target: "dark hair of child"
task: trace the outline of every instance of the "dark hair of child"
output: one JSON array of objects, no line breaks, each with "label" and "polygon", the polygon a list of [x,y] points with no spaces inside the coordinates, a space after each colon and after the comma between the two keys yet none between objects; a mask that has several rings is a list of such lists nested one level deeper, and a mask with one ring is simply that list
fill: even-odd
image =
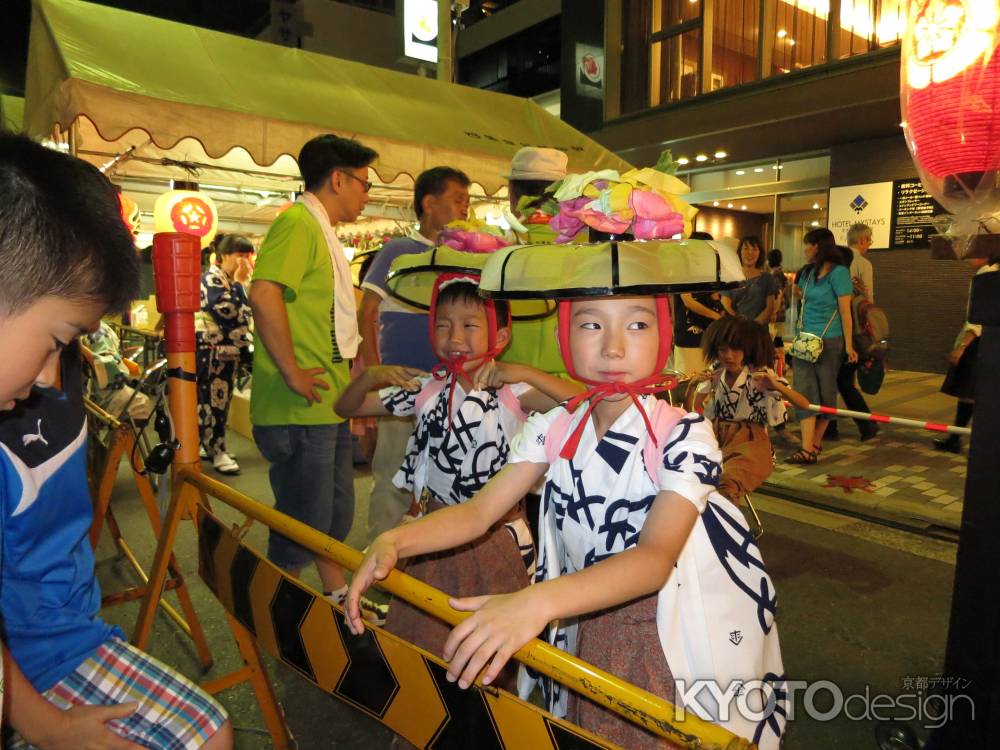
[{"label": "dark hair of child", "polygon": [[718,360],[718,350],[723,347],[743,351],[744,364],[753,369],[772,367],[776,355],[773,343],[766,327],[746,318],[734,316],[726,316],[711,323],[703,335],[701,344],[703,353],[708,361]]},{"label": "dark hair of child", "polygon": [[[445,285],[440,291],[437,298],[437,304],[454,303],[472,303],[481,307],[485,307],[485,299],[478,294],[478,287],[470,282],[460,281]],[[507,300],[494,300],[498,328],[507,327],[510,323],[510,309]]]},{"label": "dark hair of child", "polygon": [[139,259],[131,233],[123,222],[115,188],[95,166],[76,158],[43,146],[23,136],[0,133],[0,312],[10,315],[20,312],[45,295],[104,303],[112,311],[123,310],[139,293]]},{"label": "dark hair of child", "polygon": [[223,234],[217,236],[214,242],[215,250],[219,256],[228,255],[236,253],[251,254],[255,252],[253,244],[247,237],[237,234]]}]

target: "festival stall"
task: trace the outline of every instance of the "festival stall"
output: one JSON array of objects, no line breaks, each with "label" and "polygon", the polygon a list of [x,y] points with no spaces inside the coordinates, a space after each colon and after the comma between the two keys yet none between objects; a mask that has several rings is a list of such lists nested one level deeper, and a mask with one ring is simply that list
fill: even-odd
[{"label": "festival stall", "polygon": [[75,0],[33,0],[24,127],[31,136],[53,140],[100,167],[140,205],[145,229],[154,203],[170,179],[196,181],[217,203],[223,230],[261,234],[301,184],[294,159],[304,142],[324,131],[357,138],[378,151],[369,214],[386,219],[410,222],[413,178],[428,167],[445,164],[463,170],[476,184],[479,197],[494,196],[505,187],[504,175],[512,154],[524,144],[565,149],[572,169],[627,167],[621,159],[529,100],[407,74]]},{"label": "festival stall", "polygon": [[201,195],[186,206],[193,230],[207,238],[210,209],[215,209],[216,229],[262,236],[272,220],[302,187],[294,157],[305,142],[322,132],[357,138],[378,151],[367,216],[353,226],[338,228],[348,236],[360,236],[359,246],[412,223],[412,181],[424,169],[444,164],[463,170],[473,181],[473,204],[502,192],[511,156],[523,145],[555,147],[567,152],[571,169],[628,168],[621,159],[531,101],[213,31],[77,0],[33,0],[24,119],[27,134],[53,143],[100,167],[139,206],[142,231],[154,231],[156,207],[173,180],[198,183]]}]

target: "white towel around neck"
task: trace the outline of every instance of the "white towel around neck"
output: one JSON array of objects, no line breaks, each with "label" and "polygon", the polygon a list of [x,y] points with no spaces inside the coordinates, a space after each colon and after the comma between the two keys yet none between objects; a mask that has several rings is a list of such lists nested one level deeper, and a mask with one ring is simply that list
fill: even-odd
[{"label": "white towel around neck", "polygon": [[358,331],[355,295],[349,263],[342,246],[335,234],[325,208],[316,196],[309,192],[304,192],[298,199],[319,223],[326,241],[333,269],[334,283],[334,317],[336,341],[342,357],[346,359],[352,359],[356,357],[361,338]]}]

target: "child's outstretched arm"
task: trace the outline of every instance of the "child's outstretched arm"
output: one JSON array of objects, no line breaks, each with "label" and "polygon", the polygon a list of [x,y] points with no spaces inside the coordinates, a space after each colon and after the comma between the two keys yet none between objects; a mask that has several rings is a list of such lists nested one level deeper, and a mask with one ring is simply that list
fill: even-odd
[{"label": "child's outstretched arm", "polygon": [[695,505],[674,491],[661,491],[654,502],[635,547],[610,557],[583,570],[532,586],[512,594],[454,599],[450,602],[455,609],[475,612],[469,618],[454,628],[445,645],[443,656],[449,663],[448,680],[458,680],[460,687],[467,688],[484,667],[483,684],[490,684],[510,658],[523,646],[540,633],[549,622],[605,609],[659,591],[664,585],[700,513]]},{"label": "child's outstretched arm", "polygon": [[689,378],[685,400],[685,407],[687,411],[694,411],[701,412],[704,402],[709,397],[709,392],[700,388],[701,384],[711,379],[712,375],[712,370],[703,370],[695,373]]},{"label": "child's outstretched arm", "polygon": [[373,366],[365,369],[363,373],[348,385],[334,405],[335,412],[342,417],[371,416],[382,416],[390,414],[379,397],[376,389],[387,386],[398,386],[408,390],[419,390],[420,384],[418,378],[427,374],[416,368],[397,366]]},{"label": "child's outstretched arm", "polygon": [[809,406],[809,401],[804,395],[794,390],[779,378],[768,368],[762,371],[753,373],[752,377],[762,379],[770,389],[776,391],[797,408],[804,409]]},{"label": "child's outstretched arm", "polygon": [[526,364],[491,361],[486,363],[473,374],[473,383],[475,388],[497,388],[506,384],[525,383],[531,386],[531,390],[525,392],[518,398],[525,413],[533,411],[545,412],[583,392],[586,388],[580,383],[547,373]]},{"label": "child's outstretched arm", "polygon": [[373,583],[386,577],[399,559],[449,549],[479,538],[494,524],[504,517],[538,481],[548,468],[546,464],[522,462],[506,464],[470,501],[433,512],[416,521],[405,524],[382,534],[370,545],[362,562],[352,578],[345,605],[348,625],[353,633],[361,634],[364,628],[359,606],[360,597]]}]

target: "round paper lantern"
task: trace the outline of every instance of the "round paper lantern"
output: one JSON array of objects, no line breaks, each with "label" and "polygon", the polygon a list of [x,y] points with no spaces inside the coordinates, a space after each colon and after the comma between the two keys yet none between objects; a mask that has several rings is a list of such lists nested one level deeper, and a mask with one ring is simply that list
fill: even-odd
[{"label": "round paper lantern", "polygon": [[926,189],[961,222],[969,224],[1000,209],[1000,48],[1000,0],[910,0],[902,51],[901,102],[906,140]]},{"label": "round paper lantern", "polygon": [[179,232],[192,235],[198,238],[203,248],[207,247],[216,235],[218,228],[218,213],[214,203],[207,194],[191,189],[173,189],[159,196],[154,207],[154,223],[156,232]]}]

